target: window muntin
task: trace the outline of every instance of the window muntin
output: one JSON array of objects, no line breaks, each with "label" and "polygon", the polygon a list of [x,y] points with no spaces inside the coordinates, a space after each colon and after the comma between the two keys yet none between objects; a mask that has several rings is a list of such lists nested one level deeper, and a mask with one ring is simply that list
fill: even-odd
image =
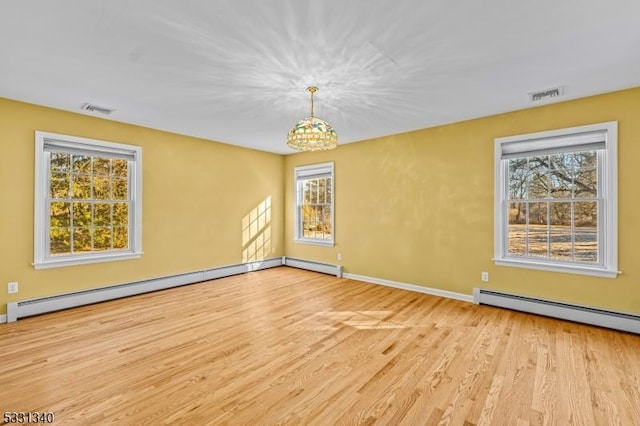
[{"label": "window muntin", "polygon": [[41,132],[36,132],[36,151],[35,268],[42,268],[138,257],[141,253],[141,210],[140,206],[141,188],[141,148],[132,146]]},{"label": "window muntin", "polygon": [[612,277],[617,275],[617,123],[612,122],[547,132],[496,139],[496,188],[495,259],[497,264]]},{"label": "window muntin", "polygon": [[300,167],[295,168],[296,210],[295,241],[315,244],[332,245],[334,241],[334,194],[333,163],[320,164]]}]

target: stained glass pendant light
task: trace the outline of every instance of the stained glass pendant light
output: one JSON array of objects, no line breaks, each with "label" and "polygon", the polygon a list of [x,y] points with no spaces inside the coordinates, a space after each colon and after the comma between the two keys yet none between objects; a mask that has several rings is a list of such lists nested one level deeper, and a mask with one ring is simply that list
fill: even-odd
[{"label": "stained glass pendant light", "polygon": [[337,147],[337,134],[330,124],[323,120],[314,116],[314,112],[313,95],[319,88],[312,86],[307,88],[311,96],[311,115],[295,124],[288,134],[287,141],[287,145],[294,149],[305,151],[310,151],[329,150]]}]

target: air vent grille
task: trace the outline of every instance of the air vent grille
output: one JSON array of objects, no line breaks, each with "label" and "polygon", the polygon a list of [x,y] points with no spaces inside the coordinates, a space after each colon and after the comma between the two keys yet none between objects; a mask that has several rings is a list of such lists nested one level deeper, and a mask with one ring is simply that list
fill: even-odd
[{"label": "air vent grille", "polygon": [[96,105],[94,104],[86,103],[81,106],[82,110],[99,113],[101,114],[108,115],[116,111],[115,109]]},{"label": "air vent grille", "polygon": [[558,97],[563,96],[564,92],[564,86],[560,86],[529,93],[529,97],[531,102],[537,102],[547,100]]}]

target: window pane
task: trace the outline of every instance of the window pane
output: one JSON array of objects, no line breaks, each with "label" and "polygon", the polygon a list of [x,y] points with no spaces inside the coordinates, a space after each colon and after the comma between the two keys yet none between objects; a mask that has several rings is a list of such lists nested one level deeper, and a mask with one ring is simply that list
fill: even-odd
[{"label": "window pane", "polygon": [[303,221],[303,233],[304,237],[311,238],[315,236],[315,234],[313,230],[314,222],[307,221]]},{"label": "window pane", "polygon": [[307,224],[308,236],[311,238],[315,238],[315,234],[317,225],[317,212],[315,206],[307,206],[307,211],[308,215],[306,220]]},{"label": "window pane", "polygon": [[522,199],[527,198],[527,190],[530,178],[530,173],[527,158],[516,158],[509,160],[509,178],[508,182],[509,194],[509,199]]},{"label": "window pane", "polygon": [[92,251],[91,236],[91,229],[87,227],[77,227],[73,229],[73,247],[74,253],[80,254],[90,252]]},{"label": "window pane", "polygon": [[50,227],[70,227],[70,203],[64,202],[52,202],[50,205]]},{"label": "window pane", "polygon": [[115,203],[113,206],[113,226],[126,226],[129,222],[129,205],[126,203]]},{"label": "window pane", "polygon": [[91,199],[91,177],[82,175],[75,175],[73,179],[72,188],[72,192],[73,198],[82,199]]},{"label": "window pane", "polygon": [[567,170],[572,170],[575,166],[575,153],[566,152],[564,153],[554,154],[549,157],[550,159],[551,168]]},{"label": "window pane", "polygon": [[91,225],[92,216],[91,203],[82,203],[74,202],[73,205],[73,215],[74,227],[87,227]]},{"label": "window pane", "polygon": [[111,167],[112,167],[111,171],[113,175],[118,177],[127,178],[128,174],[128,170],[127,161],[125,160],[113,159]]},{"label": "window pane", "polygon": [[98,251],[101,250],[107,250],[111,249],[111,227],[95,227],[94,230],[94,250]]},{"label": "window pane", "polygon": [[576,202],[574,205],[575,243],[575,260],[582,262],[598,262],[597,254],[598,250],[597,231],[597,202]]},{"label": "window pane", "polygon": [[67,173],[54,173],[52,172],[50,176],[50,198],[69,198],[69,191],[70,175]]},{"label": "window pane", "polygon": [[324,179],[319,179],[318,182],[318,195],[317,202],[320,203],[325,203],[326,197],[326,180]]},{"label": "window pane", "polygon": [[330,212],[330,207],[326,206],[319,206],[319,229],[322,238],[329,238],[331,233]]},{"label": "window pane", "polygon": [[52,172],[67,173],[70,171],[71,158],[70,154],[52,152],[50,158],[50,168]]},{"label": "window pane", "polygon": [[529,225],[536,226],[543,226],[546,230],[547,222],[547,202],[536,202],[529,204],[529,212],[528,210],[529,218]]},{"label": "window pane", "polygon": [[110,159],[106,158],[94,157],[93,160],[93,174],[96,176],[108,176],[110,172]]},{"label": "window pane", "polygon": [[597,151],[585,151],[583,152],[577,152],[573,153],[575,167],[580,168],[592,168],[597,166]]},{"label": "window pane", "polygon": [[553,198],[571,198],[571,192],[573,172],[573,157],[569,154],[563,154],[550,155],[550,160],[551,166],[549,178],[550,192],[550,196]]},{"label": "window pane", "polygon": [[523,256],[526,255],[526,203],[517,202],[513,202],[508,204],[508,218],[509,216],[508,232],[507,251],[509,255]]},{"label": "window pane", "polygon": [[529,203],[529,210],[528,241],[529,256],[539,256],[548,257],[548,236],[547,203]]},{"label": "window pane", "polygon": [[73,174],[80,174],[87,175],[91,174],[91,156],[76,155],[72,155],[72,160]]},{"label": "window pane", "polygon": [[327,193],[326,198],[326,203],[332,203],[332,191],[331,193],[332,187],[332,179],[330,178],[325,178],[326,184]]},{"label": "window pane", "polygon": [[562,203],[551,203],[550,210],[550,255],[552,259],[570,261],[573,259],[573,248],[571,222],[571,203],[566,202]]},{"label": "window pane", "polygon": [[94,177],[93,182],[94,198],[103,200],[111,198],[110,193],[110,184],[109,177]]},{"label": "window pane", "polygon": [[529,166],[530,180],[528,190],[528,198],[531,199],[547,198],[549,195],[549,171],[548,166],[549,160],[548,156],[529,157]]},{"label": "window pane", "polygon": [[581,228],[587,228],[596,230],[597,224],[597,201],[591,202],[576,202],[574,207],[575,211],[575,223],[576,229]]},{"label": "window pane", "polygon": [[587,262],[596,263],[598,262],[597,249],[597,233],[594,231],[586,231],[576,230],[575,237],[575,260],[579,262]]},{"label": "window pane", "polygon": [[549,174],[539,174],[537,173],[532,175],[532,177],[527,189],[527,198],[530,200],[534,200],[545,199],[549,197]]},{"label": "window pane", "polygon": [[50,241],[49,254],[52,255],[61,255],[70,254],[70,228],[57,228],[51,227],[49,234]]},{"label": "window pane", "polygon": [[322,206],[316,206],[315,210],[315,214],[316,220],[314,226],[314,230],[316,234],[316,238],[322,238],[323,230],[324,227],[322,221]]},{"label": "window pane", "polygon": [[509,205],[509,212],[508,210],[509,218],[509,224],[526,224],[526,202],[510,202]]},{"label": "window pane", "polygon": [[121,178],[112,178],[113,192],[113,199],[124,200],[128,199],[128,180]]},{"label": "window pane", "polygon": [[112,230],[114,231],[113,239],[113,243],[114,249],[124,249],[128,248],[128,227],[116,227]]},{"label": "window pane", "polygon": [[329,236],[331,235],[332,231],[332,220],[331,207],[330,205],[326,205],[324,206],[323,207],[323,220],[325,229],[325,233]]},{"label": "window pane", "polygon": [[311,222],[315,221],[315,213],[316,211],[314,207],[310,205],[307,205],[302,208],[302,220],[305,222]]},{"label": "window pane", "polygon": [[318,185],[318,181],[314,179],[309,181],[309,186],[310,184],[309,191],[309,202],[312,203],[316,203],[317,201],[317,193],[318,193],[317,189]]},{"label": "window pane", "polygon": [[574,180],[574,193],[576,198],[593,198],[597,197],[597,170],[593,168],[591,169],[577,169],[575,173]]},{"label": "window pane", "polygon": [[309,202],[309,181],[302,181],[299,183],[299,187],[301,192],[301,204],[305,204]]},{"label": "window pane", "polygon": [[95,203],[93,206],[93,226],[111,226],[111,204],[107,203]]}]

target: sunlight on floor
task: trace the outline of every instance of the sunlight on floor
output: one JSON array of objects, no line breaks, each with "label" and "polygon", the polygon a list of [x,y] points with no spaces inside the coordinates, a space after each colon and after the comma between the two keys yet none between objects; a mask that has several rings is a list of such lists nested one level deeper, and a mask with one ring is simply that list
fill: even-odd
[{"label": "sunlight on floor", "polygon": [[400,329],[407,328],[407,326],[403,324],[398,324],[384,319],[393,315],[393,311],[326,311],[317,313],[316,315],[324,319],[328,319],[335,323],[339,323],[358,329]]}]

